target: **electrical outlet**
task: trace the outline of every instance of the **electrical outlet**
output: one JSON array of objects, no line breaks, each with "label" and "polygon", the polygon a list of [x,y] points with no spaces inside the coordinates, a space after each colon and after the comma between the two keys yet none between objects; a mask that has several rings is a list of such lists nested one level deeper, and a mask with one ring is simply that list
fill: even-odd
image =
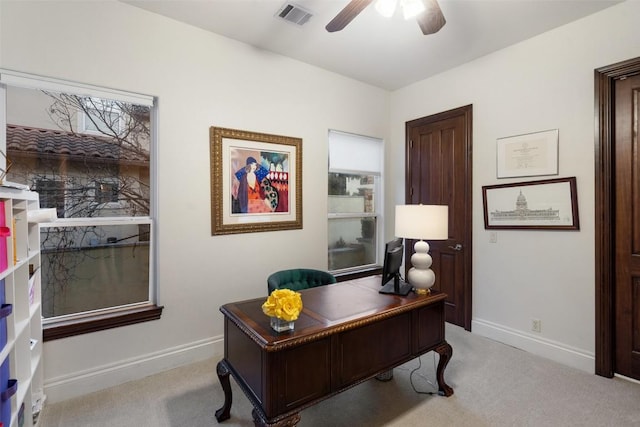
[{"label": "electrical outlet", "polygon": [[490,231],[490,237],[489,242],[492,243],[497,243],[497,233],[496,231],[492,231],[491,233]]},{"label": "electrical outlet", "polygon": [[531,328],[532,331],[535,332],[540,333],[541,331],[541,320],[539,319],[532,319]]}]

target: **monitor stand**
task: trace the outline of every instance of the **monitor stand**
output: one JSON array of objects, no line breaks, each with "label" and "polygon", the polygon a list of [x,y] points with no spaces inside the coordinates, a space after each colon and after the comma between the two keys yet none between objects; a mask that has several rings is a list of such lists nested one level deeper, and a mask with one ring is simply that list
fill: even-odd
[{"label": "monitor stand", "polygon": [[411,292],[412,286],[408,283],[400,279],[398,274],[394,279],[390,281],[382,287],[379,291],[379,293],[406,296]]}]

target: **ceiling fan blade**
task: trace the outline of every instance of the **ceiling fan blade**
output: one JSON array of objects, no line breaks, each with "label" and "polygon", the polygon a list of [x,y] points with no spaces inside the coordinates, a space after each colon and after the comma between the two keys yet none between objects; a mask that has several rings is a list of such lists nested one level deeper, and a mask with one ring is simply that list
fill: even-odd
[{"label": "ceiling fan blade", "polygon": [[351,0],[325,27],[328,32],[334,32],[339,31],[346,27],[360,12],[370,4],[374,0]]},{"label": "ceiling fan blade", "polygon": [[445,25],[446,21],[437,1],[438,0],[423,0],[426,10],[416,17],[417,21],[424,35],[433,34],[437,32]]}]

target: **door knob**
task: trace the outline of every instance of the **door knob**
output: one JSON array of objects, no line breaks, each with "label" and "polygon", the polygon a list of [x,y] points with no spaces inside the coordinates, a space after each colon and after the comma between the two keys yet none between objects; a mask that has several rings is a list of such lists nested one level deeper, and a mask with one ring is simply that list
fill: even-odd
[{"label": "door knob", "polygon": [[462,249],[462,244],[459,243],[454,246],[449,246],[449,248],[454,250],[457,251],[461,251]]}]

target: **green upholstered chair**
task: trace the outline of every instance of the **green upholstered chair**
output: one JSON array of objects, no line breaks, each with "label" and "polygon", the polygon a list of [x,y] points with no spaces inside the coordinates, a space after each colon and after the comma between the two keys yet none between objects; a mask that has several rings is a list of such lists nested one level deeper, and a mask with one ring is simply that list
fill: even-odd
[{"label": "green upholstered chair", "polygon": [[297,268],[299,269],[292,269],[279,271],[270,275],[267,280],[269,295],[273,290],[280,289],[288,289],[296,291],[309,288],[336,283],[336,278],[328,272],[320,270]]}]

